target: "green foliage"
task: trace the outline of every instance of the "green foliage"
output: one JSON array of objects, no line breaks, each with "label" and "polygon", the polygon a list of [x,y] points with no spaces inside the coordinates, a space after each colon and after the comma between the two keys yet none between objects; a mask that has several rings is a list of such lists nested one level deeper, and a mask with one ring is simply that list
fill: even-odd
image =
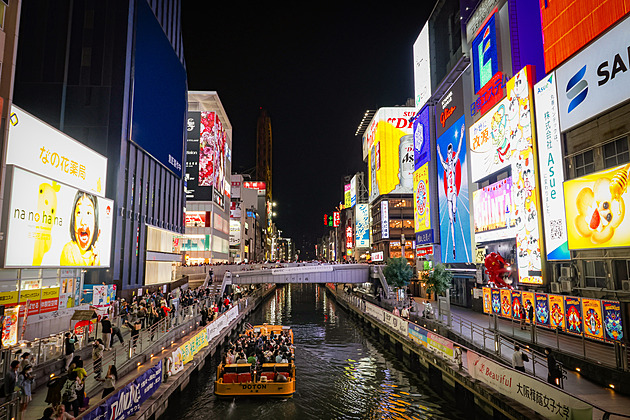
[{"label": "green foliage", "polygon": [[412,267],[408,265],[406,258],[400,258],[388,259],[386,266],[383,268],[383,273],[387,281],[387,283],[395,287],[401,288],[407,286],[413,275],[413,271]]},{"label": "green foliage", "polygon": [[442,264],[437,264],[432,271],[424,273],[422,280],[426,285],[426,291],[429,293],[435,293],[437,297],[437,295],[443,294],[446,290],[450,288],[453,277],[452,273],[446,269],[446,267]]}]

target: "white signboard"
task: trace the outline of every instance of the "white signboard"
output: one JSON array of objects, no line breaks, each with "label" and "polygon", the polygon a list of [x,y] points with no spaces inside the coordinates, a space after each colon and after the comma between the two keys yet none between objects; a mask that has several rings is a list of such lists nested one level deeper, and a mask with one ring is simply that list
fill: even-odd
[{"label": "white signboard", "polygon": [[378,251],[380,252],[375,252],[371,254],[371,257],[372,261],[383,261],[384,259],[384,255],[383,251]]},{"label": "white signboard", "polygon": [[560,127],[563,132],[629,99],[630,85],[630,58],[628,52],[630,45],[630,16],[608,32],[600,37],[556,70],[560,113]]},{"label": "white signboard", "polygon": [[383,320],[385,324],[399,333],[407,338],[408,332],[408,322],[402,318],[398,317],[387,311],[383,311]]},{"label": "white signboard", "polygon": [[353,176],[350,182],[350,191],[351,207],[354,207],[357,203],[357,196],[356,187],[357,179],[356,175],[354,176]]},{"label": "white signboard", "polygon": [[9,208],[7,216],[7,243],[5,255],[5,267],[61,267],[74,266],[91,267],[95,266],[109,267],[110,263],[113,210],[113,201],[80,191],[16,167],[14,169]]},{"label": "white signboard", "polygon": [[355,243],[357,248],[365,248],[369,247],[369,209],[368,204],[357,204],[356,207],[355,231],[356,237]]},{"label": "white signboard", "polygon": [[280,275],[299,274],[321,272],[332,272],[334,268],[330,265],[323,265],[319,266],[306,266],[298,267],[276,268],[271,270],[273,275]]},{"label": "white signboard", "polygon": [[389,237],[389,228],[388,205],[388,200],[384,200],[382,201],[381,202],[381,225],[382,239],[388,239]]},{"label": "white signboard", "polygon": [[558,115],[558,104],[556,88],[556,75],[552,73],[536,84],[534,89],[536,128],[539,158],[539,172],[541,184],[542,206],[547,257],[548,260],[570,260],[568,245],[564,199],[563,183],[565,179],[563,171],[563,159],[560,129]]},{"label": "white signboard", "polygon": [[413,46],[414,72],[414,80],[415,102],[416,106],[418,109],[422,108],[431,95],[431,80],[430,57],[429,27],[429,23],[426,23]]},{"label": "white signboard", "polygon": [[557,388],[518,371],[510,369],[468,350],[467,354],[468,370],[473,378],[484,383],[504,395],[535,411],[546,418],[555,419],[591,420],[593,413],[590,405],[577,399]]},{"label": "white signboard", "polygon": [[19,166],[49,178],[91,193],[100,197],[104,197],[105,193],[107,166],[107,159],[89,148],[17,107],[12,105],[9,121],[9,132],[7,145],[6,164]]}]

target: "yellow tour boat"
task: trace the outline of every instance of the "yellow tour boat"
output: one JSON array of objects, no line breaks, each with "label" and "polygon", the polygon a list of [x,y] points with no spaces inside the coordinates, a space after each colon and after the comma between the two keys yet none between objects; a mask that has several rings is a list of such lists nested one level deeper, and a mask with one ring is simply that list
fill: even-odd
[{"label": "yellow tour boat", "polygon": [[[296,388],[296,371],[293,356],[288,363],[239,363],[227,364],[223,361],[217,368],[217,375],[214,390],[215,395],[220,397],[257,396],[265,397],[288,398],[292,397]],[[257,340],[262,335],[268,340],[276,336],[283,335],[290,338],[290,351],[294,357],[293,342],[293,333],[290,327],[286,326],[264,324],[250,327],[243,335]]]}]

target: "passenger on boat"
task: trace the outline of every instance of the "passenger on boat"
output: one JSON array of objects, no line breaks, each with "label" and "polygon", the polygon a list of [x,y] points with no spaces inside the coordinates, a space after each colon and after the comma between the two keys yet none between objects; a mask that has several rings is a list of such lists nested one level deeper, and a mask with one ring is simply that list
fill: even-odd
[{"label": "passenger on boat", "polygon": [[247,359],[246,358],[244,353],[242,352],[240,352],[236,361],[237,364],[241,364],[248,363]]}]

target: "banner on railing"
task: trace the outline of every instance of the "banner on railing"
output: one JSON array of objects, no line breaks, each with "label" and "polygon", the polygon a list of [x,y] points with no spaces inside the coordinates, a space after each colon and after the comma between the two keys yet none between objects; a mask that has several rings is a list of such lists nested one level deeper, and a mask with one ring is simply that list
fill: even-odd
[{"label": "banner on railing", "polygon": [[[484,313],[493,314],[506,318],[517,318],[515,313],[517,306],[522,305],[527,311],[532,304],[534,308],[536,326],[562,330],[572,334],[584,335],[590,338],[614,342],[623,340],[623,328],[619,301],[614,301],[568,296],[503,289],[486,288],[482,291]],[[511,301],[511,306],[507,303]]]},{"label": "banner on railing", "polygon": [[133,415],[139,411],[140,407],[157,389],[160,385],[162,380],[162,360],[153,367],[146,371],[113,395],[108,398],[100,405],[90,412],[84,415],[83,419],[90,420],[120,420],[125,419]]},{"label": "banner on railing", "polygon": [[441,357],[449,361],[454,362],[454,343],[451,341],[441,336],[430,331],[428,331],[427,338],[427,348],[431,351],[438,354]]},{"label": "banner on railing", "polygon": [[416,344],[424,346],[425,348],[428,347],[428,332],[427,330],[412,323],[409,323],[408,328],[409,328],[408,333],[409,336]]},{"label": "banner on railing", "polygon": [[512,399],[535,411],[548,419],[581,420],[592,420],[592,406],[564,392],[558,388],[538,380],[530,376],[503,366],[468,349],[467,354],[468,369],[471,376]]}]

